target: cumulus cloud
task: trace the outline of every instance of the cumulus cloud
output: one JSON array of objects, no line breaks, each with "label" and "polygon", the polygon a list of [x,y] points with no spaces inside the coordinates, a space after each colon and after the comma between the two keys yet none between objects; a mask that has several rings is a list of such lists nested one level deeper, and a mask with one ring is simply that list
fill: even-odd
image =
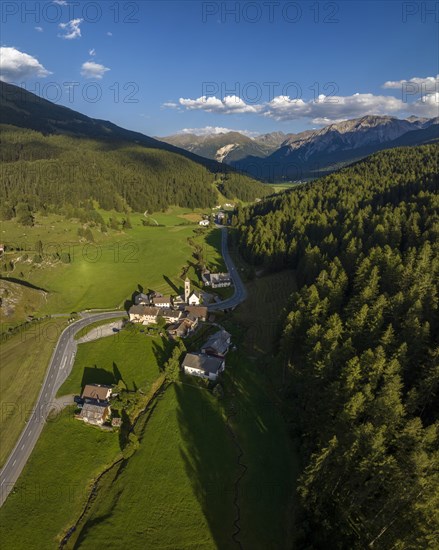
[{"label": "cumulus cloud", "polygon": [[86,78],[97,79],[102,79],[106,72],[111,70],[110,69],[101,64],[91,61],[87,61],[82,64],[81,75]]},{"label": "cumulus cloud", "polygon": [[189,99],[179,98],[179,104],[189,110],[203,110],[207,112],[225,114],[259,113],[263,108],[263,106],[246,104],[241,98],[235,95],[226,96],[222,99],[216,98],[215,96],[211,97],[203,96],[197,99]]},{"label": "cumulus cloud", "polygon": [[52,73],[45,68],[36,58],[26,53],[20,51],[13,47],[0,47],[0,80],[7,82],[17,81],[21,79],[26,79],[39,77],[40,78],[46,77]]},{"label": "cumulus cloud", "polygon": [[439,84],[439,74],[435,77],[414,77],[410,79],[405,79],[397,81],[388,81],[383,84],[383,88],[390,89],[400,89],[408,84],[412,84],[419,87],[419,88],[423,87],[432,90],[436,89]]},{"label": "cumulus cloud", "polygon": [[287,96],[280,96],[276,97],[265,106],[264,115],[277,120],[290,120],[298,118],[308,118],[312,119],[314,123],[318,124],[322,122],[329,123],[363,116],[369,114],[383,115],[388,114],[396,114],[400,112],[406,111],[407,105],[403,101],[392,96],[375,95],[370,93],[363,94],[357,93],[350,96],[327,96],[321,95],[315,100],[311,100],[307,101],[291,99]]},{"label": "cumulus cloud", "polygon": [[246,130],[240,130],[232,129],[224,127],[211,126],[207,126],[202,128],[185,128],[176,133],[181,134],[194,134],[200,136],[217,135],[232,132],[238,132],[249,137],[257,136],[259,133]]},{"label": "cumulus cloud", "polygon": [[37,32],[43,32],[43,28],[39,26],[35,26],[37,27],[34,27]]},{"label": "cumulus cloud", "polygon": [[186,98],[180,98],[178,102],[168,101],[162,105],[167,108],[204,111],[209,113],[230,115],[247,113],[256,114],[274,119],[278,121],[286,121],[298,119],[307,119],[315,125],[325,125],[368,115],[388,115],[400,117],[405,117],[411,114],[427,117],[435,117],[439,115],[439,74],[435,77],[415,77],[405,80],[384,82],[383,87],[389,89],[396,89],[406,84],[412,84],[415,88],[405,97],[399,98],[389,95],[366,93],[357,93],[347,96],[329,96],[321,95],[315,99],[298,99],[283,95],[278,96],[265,103],[255,104],[246,103],[244,99],[234,95],[226,96],[222,99],[215,96],[202,96],[196,99]]},{"label": "cumulus cloud", "polygon": [[439,116],[439,91],[433,93],[424,95],[418,99],[415,103],[410,104],[410,109],[415,115],[431,118]]},{"label": "cumulus cloud", "polygon": [[64,39],[69,40],[75,39],[81,37],[81,32],[80,25],[84,20],[80,18],[76,18],[78,19],[73,19],[66,23],[60,23],[59,28],[65,31],[65,34],[59,35],[58,36]]}]

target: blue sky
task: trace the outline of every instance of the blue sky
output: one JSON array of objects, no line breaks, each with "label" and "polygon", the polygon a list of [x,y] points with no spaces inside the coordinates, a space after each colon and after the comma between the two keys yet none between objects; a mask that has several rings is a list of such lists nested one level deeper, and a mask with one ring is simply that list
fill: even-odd
[{"label": "blue sky", "polygon": [[21,85],[45,97],[94,117],[108,119],[122,126],[151,135],[164,135],[195,128],[200,134],[207,128],[242,130],[254,134],[277,130],[296,132],[340,120],[370,114],[439,116],[438,57],[439,2],[344,2],[245,2],[142,2],[97,2],[60,0],[40,2],[5,2],[1,3],[1,79]]}]

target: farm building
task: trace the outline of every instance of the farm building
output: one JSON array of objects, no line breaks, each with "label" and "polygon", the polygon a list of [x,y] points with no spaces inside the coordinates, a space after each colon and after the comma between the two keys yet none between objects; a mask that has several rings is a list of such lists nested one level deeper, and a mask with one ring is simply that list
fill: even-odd
[{"label": "farm building", "polygon": [[200,377],[214,381],[215,381],[220,373],[224,371],[225,367],[225,362],[224,358],[217,357],[204,354],[194,353],[187,353],[181,365],[183,371],[187,374]]}]

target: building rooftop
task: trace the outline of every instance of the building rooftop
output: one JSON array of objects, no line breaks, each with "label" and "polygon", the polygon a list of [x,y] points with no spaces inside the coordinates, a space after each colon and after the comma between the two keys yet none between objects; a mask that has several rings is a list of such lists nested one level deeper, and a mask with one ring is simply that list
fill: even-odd
[{"label": "building rooftop", "polygon": [[112,390],[111,386],[102,385],[94,384],[89,384],[84,387],[82,394],[82,399],[91,399],[99,401],[106,401],[111,394]]},{"label": "building rooftop", "polygon": [[217,374],[223,363],[224,359],[216,357],[203,354],[191,353],[187,353],[183,361],[182,366],[200,370],[200,371],[215,374]]}]

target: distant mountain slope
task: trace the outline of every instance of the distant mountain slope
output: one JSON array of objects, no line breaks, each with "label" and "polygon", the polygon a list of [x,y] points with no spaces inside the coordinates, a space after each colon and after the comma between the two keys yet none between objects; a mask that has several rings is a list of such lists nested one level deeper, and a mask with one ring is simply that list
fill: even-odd
[{"label": "distant mountain slope", "polygon": [[200,136],[193,134],[178,134],[166,137],[160,138],[163,142],[177,146],[204,157],[229,164],[243,159],[249,156],[259,157],[263,158],[275,151],[280,144],[287,137],[283,134],[281,134],[282,139],[277,139],[269,134],[267,134],[259,139],[252,139],[238,132],[229,132],[213,135]]},{"label": "distant mountain slope", "polygon": [[275,132],[252,138],[233,132],[213,136],[177,135],[162,139],[200,155],[229,164],[260,179],[270,181],[293,180],[316,176],[327,173],[382,149],[404,145],[420,145],[439,138],[439,118],[430,119],[413,117],[403,120],[388,116],[375,116],[371,115],[330,125],[320,129],[309,130],[296,134],[285,134],[281,132]]},{"label": "distant mountain slope", "polygon": [[268,194],[269,190],[264,185],[238,173],[232,168],[192,154],[139,133],[123,129],[109,122],[93,119],[69,109],[44,100],[22,89],[0,82],[1,161],[3,166],[0,181],[0,200],[3,204],[2,216],[17,215],[24,219],[30,220],[25,210],[35,211],[39,209],[61,208],[68,205],[83,206],[93,200],[105,209],[144,211],[158,211],[174,204],[193,208],[212,206],[217,203],[219,191],[228,197],[250,201]]}]

